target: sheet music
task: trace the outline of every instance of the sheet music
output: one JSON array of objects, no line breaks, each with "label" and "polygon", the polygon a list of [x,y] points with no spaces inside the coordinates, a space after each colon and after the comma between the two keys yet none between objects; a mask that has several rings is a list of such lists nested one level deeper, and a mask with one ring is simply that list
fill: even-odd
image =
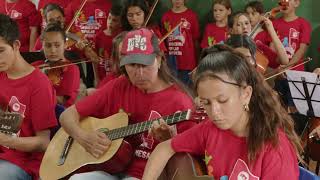
[{"label": "sheet music", "polygon": [[[307,87],[309,94],[310,97],[311,95],[311,100],[315,100],[320,101],[320,78],[317,74],[308,72],[290,70],[286,70],[287,78],[289,81],[289,86],[292,97],[295,105],[300,114],[307,115],[307,111],[309,108],[306,100],[305,99],[305,94],[302,82],[302,78],[304,77],[307,84]],[[311,101],[312,106],[314,111],[314,115],[317,117],[320,117],[320,103],[318,102]],[[294,85],[291,81],[298,81],[300,82],[295,82]],[[313,94],[311,94],[313,90],[313,89],[315,85],[315,88]],[[295,99],[293,98],[301,98],[305,100]],[[314,83],[318,85],[311,84],[308,84],[309,83]]]}]

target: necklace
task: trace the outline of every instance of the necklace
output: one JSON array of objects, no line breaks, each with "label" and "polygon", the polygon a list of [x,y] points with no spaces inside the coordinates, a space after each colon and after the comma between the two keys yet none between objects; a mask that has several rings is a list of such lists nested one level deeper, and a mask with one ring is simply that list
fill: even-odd
[{"label": "necklace", "polygon": [[16,6],[17,2],[14,2],[14,4],[8,11],[8,4],[7,0],[5,0],[5,7],[6,15],[9,15],[10,11],[13,10],[14,7]]}]

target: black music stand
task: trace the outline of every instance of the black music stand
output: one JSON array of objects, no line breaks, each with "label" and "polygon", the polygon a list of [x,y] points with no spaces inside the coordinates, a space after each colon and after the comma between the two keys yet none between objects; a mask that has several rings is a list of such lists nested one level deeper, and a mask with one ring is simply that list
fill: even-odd
[{"label": "black music stand", "polygon": [[311,118],[316,117],[320,117],[320,78],[317,74],[308,72],[299,71],[287,70],[286,72],[290,90],[292,98],[297,109],[299,113]]},{"label": "black music stand", "polygon": [[[302,131],[302,136],[304,136],[306,132],[308,137],[310,131],[310,120],[315,117],[320,117],[320,78],[318,74],[308,72],[288,70],[286,72],[290,90],[292,98],[297,109],[299,113],[305,115],[308,120]],[[306,146],[306,162],[310,161],[309,160],[308,153],[308,146]]]}]

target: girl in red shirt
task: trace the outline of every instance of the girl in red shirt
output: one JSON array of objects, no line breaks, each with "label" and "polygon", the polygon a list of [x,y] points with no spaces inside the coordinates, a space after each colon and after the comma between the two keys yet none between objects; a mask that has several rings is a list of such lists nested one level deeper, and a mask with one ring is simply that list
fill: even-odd
[{"label": "girl in red shirt", "polygon": [[273,94],[271,89],[257,72],[240,53],[221,45],[216,45],[204,51],[202,60],[197,68],[194,81],[195,89],[200,100],[207,113],[209,118],[205,121],[165,142],[158,145],[149,158],[148,162],[145,169],[143,179],[147,180],[152,179],[156,179],[171,156],[178,152],[187,152],[197,155],[205,155],[205,161],[207,168],[208,175],[213,176],[215,180],[224,177],[228,177],[227,179],[233,180],[243,176],[250,180],[267,179],[287,179],[298,180],[299,175],[299,171],[297,158],[301,159],[299,155],[302,151],[299,139],[294,130],[294,126],[293,121]]},{"label": "girl in red shirt", "polygon": [[227,38],[228,30],[227,32],[228,24],[228,16],[232,13],[232,9],[230,0],[215,0],[212,7],[213,17],[214,19],[214,23],[207,24],[204,33],[203,38],[201,42],[201,48],[205,48],[213,45],[219,43],[224,43]]}]

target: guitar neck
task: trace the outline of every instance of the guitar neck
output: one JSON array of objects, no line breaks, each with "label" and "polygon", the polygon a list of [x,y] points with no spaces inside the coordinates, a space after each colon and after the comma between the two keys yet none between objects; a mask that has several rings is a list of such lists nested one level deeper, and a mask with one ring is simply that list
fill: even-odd
[{"label": "guitar neck", "polygon": [[173,124],[190,119],[191,110],[187,110],[182,112],[176,113],[172,115],[166,116],[156,119],[135,124],[129,125],[128,126],[115,129],[103,132],[109,137],[110,140],[114,140],[118,139],[137,134],[144,132],[151,128],[153,122],[158,121],[161,119],[163,119],[168,125]]}]

